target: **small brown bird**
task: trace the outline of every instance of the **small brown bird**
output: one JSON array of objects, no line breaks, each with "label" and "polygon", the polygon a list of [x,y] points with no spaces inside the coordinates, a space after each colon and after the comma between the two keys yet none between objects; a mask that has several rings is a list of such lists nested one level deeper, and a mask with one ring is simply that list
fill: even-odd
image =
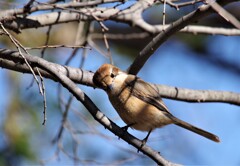
[{"label": "small brown bird", "polygon": [[161,97],[154,87],[149,83],[145,82],[139,78],[134,75],[128,74],[122,71],[118,68],[112,65],[108,64],[103,64],[96,72],[93,77],[93,81],[96,86],[102,89],[107,92],[110,101],[122,119],[127,125],[129,127],[139,130],[144,131],[148,131],[148,134],[144,140],[146,142],[152,130],[162,127],[169,124],[174,124],[196,133],[211,140],[216,142],[220,142],[219,138],[215,135],[194,126],[175,117],[170,113],[165,105],[162,100]]}]

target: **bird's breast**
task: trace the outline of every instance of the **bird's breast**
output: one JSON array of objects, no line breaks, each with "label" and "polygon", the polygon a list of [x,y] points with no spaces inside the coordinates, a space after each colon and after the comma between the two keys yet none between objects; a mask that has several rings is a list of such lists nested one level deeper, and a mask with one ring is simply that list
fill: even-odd
[{"label": "bird's breast", "polygon": [[138,98],[131,94],[131,93],[126,87],[121,93],[117,95],[113,95],[109,94],[109,98],[111,103],[118,113],[119,115],[126,124],[133,124],[131,127],[135,129],[145,131],[149,131],[154,129],[171,123],[171,119],[168,118],[163,112],[159,110],[154,106]]}]

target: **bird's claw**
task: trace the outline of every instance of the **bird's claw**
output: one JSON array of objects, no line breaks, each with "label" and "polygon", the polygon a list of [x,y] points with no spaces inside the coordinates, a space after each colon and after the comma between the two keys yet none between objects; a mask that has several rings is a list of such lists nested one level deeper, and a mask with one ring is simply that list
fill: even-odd
[{"label": "bird's claw", "polygon": [[142,148],[147,142],[149,136],[152,130],[150,130],[145,138],[142,140],[140,141],[142,142],[140,148],[139,147],[137,152],[141,151],[140,150],[141,148],[142,150]]},{"label": "bird's claw", "polygon": [[142,148],[142,147],[146,145],[147,141],[147,139],[145,137],[142,141],[141,139],[141,144],[137,151],[139,154],[139,152]]},{"label": "bird's claw", "polygon": [[120,139],[122,135],[126,132],[127,132],[128,128],[135,124],[136,123],[130,123],[132,124],[128,124],[125,126],[121,127],[121,128],[123,131],[119,137],[117,138]]}]

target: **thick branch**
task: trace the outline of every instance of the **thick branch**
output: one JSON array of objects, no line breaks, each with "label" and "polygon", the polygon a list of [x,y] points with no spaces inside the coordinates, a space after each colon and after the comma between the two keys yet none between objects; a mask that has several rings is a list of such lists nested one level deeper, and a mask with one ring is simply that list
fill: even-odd
[{"label": "thick branch", "polygon": [[[78,68],[74,68],[66,66],[59,65],[54,63],[48,62],[55,70],[60,72],[71,79],[73,81],[77,83],[85,85],[94,87],[92,80],[93,74],[92,72],[84,70]],[[4,49],[0,49],[0,67],[1,67],[15,71],[21,72],[23,73],[27,73],[31,74],[31,72],[28,66],[24,63],[22,58],[18,56],[17,55],[15,51],[8,50]],[[56,78],[44,70],[40,69],[39,70],[39,71],[43,77],[48,78],[52,80],[57,81]],[[27,56],[29,60],[28,60],[33,68],[36,75],[38,75],[38,73],[35,67],[36,66],[31,59],[31,57]],[[35,57],[35,59],[37,59],[41,60],[43,58]]]},{"label": "thick branch", "polygon": [[92,1],[76,2],[63,3],[59,4],[44,4],[30,7],[26,12],[26,8],[13,9],[0,11],[0,22],[7,20],[13,20],[15,16],[19,15],[23,15],[27,13],[28,14],[38,11],[49,10],[60,9],[64,9],[79,8],[84,7],[93,6],[106,3],[119,2],[119,0],[96,0]]},{"label": "thick branch", "polygon": [[[18,32],[23,29],[34,28],[44,27],[46,26],[53,25],[70,22],[81,21],[90,21],[95,19],[90,15],[78,13],[56,12],[51,12],[51,13],[35,15],[26,17],[27,18],[17,18],[10,22],[5,22],[4,26],[15,31],[16,32]],[[205,26],[197,25],[189,25],[180,30],[180,32],[181,32],[197,34],[208,34],[215,35],[238,36],[240,35],[240,31],[239,29],[229,28],[221,28]],[[148,33],[155,34],[160,33],[164,29],[168,28],[171,25],[164,25],[166,26],[158,25],[152,25],[145,23],[147,24],[140,24],[134,25],[140,28],[149,35],[151,35]],[[110,17],[118,12],[118,10],[117,9],[113,9],[110,13],[110,11],[101,13],[97,12],[91,13],[101,18],[109,18],[109,20],[112,20],[120,22],[127,23],[131,21],[132,20],[129,20],[112,17]],[[105,11],[107,9],[105,9],[101,11]],[[135,24],[132,21],[131,24]],[[134,20],[134,17],[131,19]]]},{"label": "thick branch", "polygon": [[240,105],[240,94],[238,93],[231,92],[225,91],[204,90],[195,90],[183,88],[173,87],[172,86],[160,85],[155,85],[155,86],[160,95],[164,98],[172,99],[181,101],[194,102],[200,102],[198,103],[205,102],[219,102],[232,104],[236,105]]},{"label": "thick branch", "polygon": [[[226,91],[200,90],[196,90],[180,88],[163,85],[155,85],[160,95],[165,98],[190,102],[217,102],[228,103],[236,105],[240,105],[240,94]],[[88,86],[95,87],[92,81],[93,73],[85,70],[59,65],[54,63],[48,62],[55,70],[60,72],[72,80],[73,82],[86,85]],[[23,63],[23,59],[14,52],[9,50],[0,49],[0,67],[20,72],[27,73],[31,73],[28,67]],[[56,78],[44,70],[40,69],[39,71],[43,77],[49,78],[56,81]],[[35,65],[30,56],[30,57],[26,55],[30,64],[34,66]],[[42,60],[42,59],[38,57],[34,57],[35,59]],[[37,72],[34,73],[38,74]]]}]

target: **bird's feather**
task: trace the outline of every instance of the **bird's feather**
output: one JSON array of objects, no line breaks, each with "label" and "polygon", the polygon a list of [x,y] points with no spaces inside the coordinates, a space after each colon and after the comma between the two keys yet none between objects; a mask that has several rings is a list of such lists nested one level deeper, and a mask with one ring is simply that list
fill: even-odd
[{"label": "bird's feather", "polygon": [[165,112],[171,115],[167,108],[164,104],[161,97],[158,92],[154,87],[154,86],[150,84],[145,82],[139,78],[132,75],[129,75],[129,77],[126,82],[126,83],[128,86],[128,87],[134,96],[156,107],[160,110]]}]

